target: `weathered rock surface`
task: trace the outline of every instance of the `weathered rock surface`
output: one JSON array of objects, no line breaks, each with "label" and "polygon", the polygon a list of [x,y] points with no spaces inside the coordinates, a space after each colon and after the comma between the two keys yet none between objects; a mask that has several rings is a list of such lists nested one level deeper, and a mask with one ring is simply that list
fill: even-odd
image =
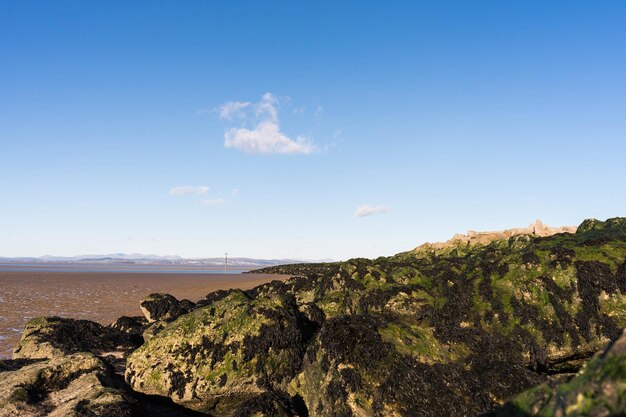
[{"label": "weathered rock surface", "polygon": [[76,353],[42,360],[21,360],[5,361],[0,369],[0,416],[37,417],[41,416],[60,417],[79,417],[94,416],[129,417],[133,416],[134,401],[120,389],[115,388],[113,376],[103,361],[90,353]]},{"label": "weathered rock surface", "polygon": [[469,231],[465,234],[456,234],[449,240],[445,242],[435,243],[427,243],[416,248],[415,251],[442,249],[457,246],[472,246],[480,244],[487,244],[494,241],[508,239],[515,236],[523,235],[527,235],[535,237],[546,237],[561,233],[575,233],[578,228],[574,226],[554,227],[542,224],[541,220],[536,220],[536,222],[524,228],[516,228],[498,231],[485,232]]},{"label": "weathered rock surface", "polygon": [[[441,343],[433,335],[417,326],[417,322],[408,318],[400,319],[376,314],[339,316],[326,321],[307,352],[302,373],[291,384],[292,393],[302,396],[312,416],[413,416],[474,415],[493,403],[495,398],[506,398],[522,389],[540,381],[537,375],[521,365],[523,361],[519,352],[512,350],[510,345],[473,332],[468,332],[468,340],[474,339],[473,344]],[[507,373],[497,374],[492,368],[507,368]]]},{"label": "weathered rock surface", "polygon": [[140,307],[146,318],[151,323],[157,321],[164,321],[168,322],[174,320],[181,315],[186,313],[194,307],[194,303],[188,300],[184,300],[180,301],[171,295],[156,293],[150,295],[140,302]]},{"label": "weathered rock surface", "polygon": [[[308,265],[309,277],[288,279],[282,286],[289,293],[293,293],[301,307],[305,304],[318,306],[327,318],[305,357],[303,371],[291,384],[291,392],[302,396],[310,415],[395,415],[470,416],[494,407],[512,395],[545,380],[552,374],[576,372],[585,361],[620,332],[626,324],[626,228],[624,219],[610,219],[605,222],[594,222],[594,228],[581,227],[577,233],[563,233],[542,237],[512,234],[509,238],[468,245],[408,252],[377,260],[356,259],[336,264]],[[370,353],[349,349],[355,339],[372,348]],[[300,274],[304,267],[295,264],[293,273]],[[336,336],[323,338],[327,331]]]},{"label": "weathered rock surface", "polygon": [[82,352],[48,359],[20,359],[0,361],[0,417],[153,417],[206,417],[210,415],[195,412],[175,404],[168,398],[149,396],[131,391],[120,376],[114,373],[106,358],[101,358],[89,353]]},{"label": "weathered rock surface", "polygon": [[542,384],[517,396],[503,406],[501,410],[489,414],[489,417],[528,417],[532,416],[553,417],[597,417],[620,416],[626,415],[626,329],[619,338],[615,340],[605,349],[597,354],[576,376]]},{"label": "weathered rock surface", "polygon": [[306,318],[298,312],[294,297],[288,294],[270,295],[251,299],[249,295],[241,291],[231,291],[224,298],[217,297],[213,303],[190,312],[167,326],[128,357],[126,379],[135,390],[146,393],[170,396],[177,402],[198,410],[214,412],[219,415],[233,415],[244,409],[268,408],[270,404],[282,410],[276,413],[286,413],[291,406],[285,393],[289,383],[297,373],[304,355]]},{"label": "weathered rock surface", "polygon": [[129,351],[138,347],[142,342],[142,338],[132,334],[124,333],[112,327],[106,327],[94,322],[86,320],[79,320],[56,317],[34,318],[27,322],[20,341],[12,354],[15,359],[25,358],[32,359],[56,357],[81,352]]}]

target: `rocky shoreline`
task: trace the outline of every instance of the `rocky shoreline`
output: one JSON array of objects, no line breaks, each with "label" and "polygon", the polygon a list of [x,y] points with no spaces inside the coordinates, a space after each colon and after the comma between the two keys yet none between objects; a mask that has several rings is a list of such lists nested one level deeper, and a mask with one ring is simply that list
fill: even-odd
[{"label": "rocky shoreline", "polygon": [[122,317],[107,327],[85,320],[53,317],[30,319],[11,360],[0,361],[0,416],[342,416],[493,416],[617,416],[626,413],[626,302],[626,218],[616,218],[605,221],[587,220],[574,233],[532,234],[527,231],[475,242],[461,241],[444,246],[426,246],[387,258],[351,260],[337,263],[286,265],[257,271],[292,275],[285,281],[273,281],[248,290],[216,290],[200,301],[179,300],[169,294],[153,294],[140,302],[143,317]]}]

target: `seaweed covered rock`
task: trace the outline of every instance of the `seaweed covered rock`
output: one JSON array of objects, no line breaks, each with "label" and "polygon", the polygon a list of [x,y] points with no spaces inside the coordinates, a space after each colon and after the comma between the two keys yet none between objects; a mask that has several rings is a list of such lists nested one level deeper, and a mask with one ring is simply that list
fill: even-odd
[{"label": "seaweed covered rock", "polygon": [[122,316],[110,325],[111,328],[118,330],[124,333],[132,334],[137,335],[141,335],[145,329],[148,323],[147,319],[143,317],[139,316],[130,317],[128,316]]},{"label": "seaweed covered rock", "polygon": [[[457,343],[444,344],[437,340],[431,329],[421,328],[414,321],[373,314],[336,317],[325,321],[306,354],[302,373],[290,384],[292,394],[302,397],[311,415],[320,417],[343,416],[423,416],[474,415],[522,389],[533,386],[539,381],[535,374],[524,367],[521,355],[511,350],[511,345],[491,340],[488,335],[471,333],[467,335],[468,345]],[[496,376],[490,366],[506,367],[507,372]]]},{"label": "seaweed covered rock", "polygon": [[306,263],[294,264],[278,265],[250,271],[250,273],[278,274],[300,276],[323,275],[331,275],[337,272],[337,269],[341,263],[335,262],[325,262],[323,263]]},{"label": "seaweed covered rock", "polygon": [[188,300],[184,300],[180,301],[170,294],[155,293],[151,294],[140,302],[140,307],[146,318],[151,323],[157,321],[172,321],[181,315],[186,313],[194,307],[194,304]]},{"label": "seaweed covered rock", "polygon": [[[133,346],[131,336],[147,341],[129,356],[124,377],[136,392],[167,397],[185,407],[215,416],[373,416],[472,416],[492,410],[510,398],[516,398],[502,412],[520,411],[521,415],[606,415],[622,411],[622,338],[593,360],[580,375],[563,385],[592,355],[616,337],[626,325],[626,219],[614,218],[603,222],[585,221],[575,233],[556,231],[485,236],[463,245],[426,246],[390,257],[351,260],[339,263],[282,266],[271,271],[294,274],[286,281],[274,281],[247,291],[215,291],[196,304],[158,293],[141,302],[149,324],[134,318],[121,318],[108,329],[91,322],[41,318],[30,323],[16,352],[17,358],[59,357],[78,351],[99,352]],[[31,364],[22,359],[0,368],[6,371]],[[539,387],[515,397],[533,386]]]},{"label": "seaweed covered rock", "polygon": [[297,406],[294,406],[292,399],[283,393],[278,392],[264,392],[253,397],[246,401],[235,410],[233,417],[284,417],[307,416],[306,411],[303,413],[299,412]]},{"label": "seaweed covered rock", "polygon": [[[574,234],[572,228],[545,230],[512,230],[507,233],[474,234],[470,242],[456,240],[453,244],[425,245],[413,251],[375,259],[355,259],[333,264],[287,265],[275,270],[296,275],[280,284],[263,286],[249,292],[255,294],[285,291],[294,295],[301,309],[321,330],[309,347],[301,372],[290,386],[291,394],[301,396],[312,416],[341,415],[397,415],[470,416],[489,409],[532,385],[548,380],[550,375],[576,372],[596,351],[604,346],[626,326],[626,218],[613,218],[606,221],[585,221]],[[368,356],[355,341],[359,341],[381,356]],[[368,357],[372,360],[365,365],[358,360]],[[334,357],[330,352],[345,352]]]},{"label": "seaweed covered rock", "polygon": [[212,412],[218,415],[232,415],[242,407],[250,407],[262,398],[286,391],[288,384],[298,372],[305,349],[307,320],[299,313],[294,297],[288,294],[274,294],[252,298],[243,291],[232,291],[224,297],[219,297],[209,305],[196,309],[172,322],[128,357],[126,379],[135,390],[149,394],[169,396],[175,401],[193,409]]},{"label": "seaweed covered rock", "polygon": [[142,341],[140,337],[126,333],[111,327],[106,327],[92,321],[53,317],[34,318],[27,322],[21,338],[13,353],[14,359],[25,358],[33,359],[40,358],[48,358],[80,352],[130,351],[134,349],[140,345]]},{"label": "seaweed covered rock", "polygon": [[0,368],[0,416],[5,417],[13,416],[26,417],[46,416],[55,417],[70,417],[103,416],[128,417],[135,416],[134,409],[135,401],[122,390],[115,387],[112,374],[102,360],[89,353],[77,353],[44,360],[20,360],[4,361],[6,366]]},{"label": "seaweed covered rock", "polygon": [[574,377],[543,384],[524,392],[505,404],[499,411],[489,414],[490,417],[522,417],[539,416],[546,417],[621,416],[626,415],[626,329],[620,337],[613,341],[607,348],[600,352]]}]

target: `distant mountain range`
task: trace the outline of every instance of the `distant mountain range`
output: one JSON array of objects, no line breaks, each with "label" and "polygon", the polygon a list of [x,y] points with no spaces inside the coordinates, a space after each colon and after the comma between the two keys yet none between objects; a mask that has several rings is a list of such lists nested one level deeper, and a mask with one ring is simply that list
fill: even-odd
[{"label": "distant mountain range", "polygon": [[[52,256],[48,255],[40,257],[0,257],[0,263],[105,263],[115,264],[119,263],[130,264],[185,265],[195,265],[218,266],[224,265],[224,258],[185,258],[173,255],[136,254],[113,253],[115,254],[93,255],[81,255],[65,257],[63,256]],[[229,258],[228,257],[228,266],[270,266],[308,262],[312,260],[294,259],[263,259],[240,257]]]}]

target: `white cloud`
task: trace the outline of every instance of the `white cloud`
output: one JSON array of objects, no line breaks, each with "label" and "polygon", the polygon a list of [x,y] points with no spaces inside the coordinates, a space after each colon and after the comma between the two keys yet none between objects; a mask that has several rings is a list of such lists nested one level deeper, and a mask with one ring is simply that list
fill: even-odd
[{"label": "white cloud", "polygon": [[251,106],[253,104],[249,102],[240,102],[232,101],[226,103],[218,108],[219,113],[219,117],[223,120],[230,120],[235,117],[245,118],[245,109]]},{"label": "white cloud", "polygon": [[232,196],[235,197],[239,195],[240,190],[238,188],[234,188],[230,191],[232,192]]},{"label": "white cloud", "polygon": [[214,199],[205,199],[201,200],[201,204],[203,205],[210,206],[222,205],[228,202],[222,198],[216,198]]},{"label": "white cloud", "polygon": [[240,112],[250,107],[254,109],[254,128],[248,128],[243,126],[229,128],[224,135],[226,148],[234,148],[250,153],[279,154],[311,154],[317,149],[308,139],[302,136],[291,138],[281,131],[278,116],[278,106],[279,100],[270,93],[265,93],[259,103],[252,104],[248,102],[229,102],[220,108],[220,116],[223,108],[227,108],[226,114],[230,115],[233,112]]},{"label": "white cloud", "polygon": [[372,206],[365,204],[366,205],[359,206],[356,210],[354,215],[357,217],[363,217],[370,216],[376,214],[380,214],[387,213],[391,211],[391,207],[386,206],[382,205]]},{"label": "white cloud", "polygon": [[315,147],[309,140],[302,136],[292,139],[281,132],[278,123],[273,121],[265,121],[256,125],[255,129],[239,128],[232,128],[226,131],[225,136],[225,147],[239,149],[249,153],[284,154],[309,154],[315,151]]},{"label": "white cloud", "polygon": [[197,195],[201,195],[206,194],[209,190],[209,186],[196,186],[186,185],[184,186],[177,186],[170,189],[169,194],[172,195],[190,195],[194,194]]}]

